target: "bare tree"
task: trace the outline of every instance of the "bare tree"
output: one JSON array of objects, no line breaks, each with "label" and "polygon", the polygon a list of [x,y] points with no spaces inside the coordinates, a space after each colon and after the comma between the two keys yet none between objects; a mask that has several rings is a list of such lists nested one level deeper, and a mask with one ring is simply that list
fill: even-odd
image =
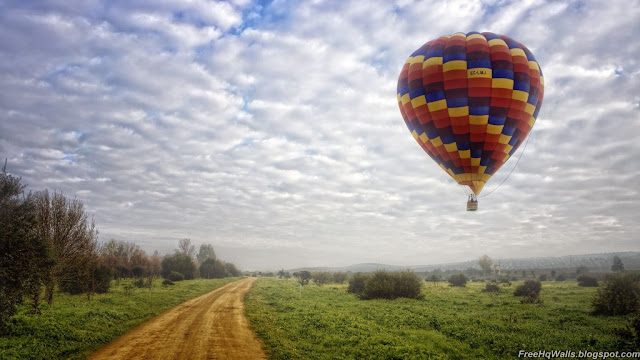
[{"label": "bare tree", "polygon": [[52,196],[46,190],[35,194],[35,198],[37,215],[39,236],[50,244],[52,256],[55,263],[45,280],[45,298],[48,304],[52,305],[54,286],[69,281],[76,281],[90,275],[93,262],[97,256],[97,236],[98,232],[93,221],[88,219],[83,203],[76,199],[70,200],[61,193],[56,191]]},{"label": "bare tree", "polygon": [[184,254],[194,259],[196,254],[195,245],[192,244],[190,239],[189,238],[185,238],[178,241],[178,250],[175,252]]}]

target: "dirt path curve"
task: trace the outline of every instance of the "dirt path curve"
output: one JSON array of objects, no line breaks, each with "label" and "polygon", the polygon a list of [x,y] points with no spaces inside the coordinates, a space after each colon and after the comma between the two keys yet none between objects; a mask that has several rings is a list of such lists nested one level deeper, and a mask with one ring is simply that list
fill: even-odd
[{"label": "dirt path curve", "polygon": [[89,359],[258,359],[267,359],[260,341],[252,331],[244,314],[243,296],[251,287],[256,278],[246,278],[229,284],[209,293],[181,304],[157,316],[135,328],[90,356]]}]

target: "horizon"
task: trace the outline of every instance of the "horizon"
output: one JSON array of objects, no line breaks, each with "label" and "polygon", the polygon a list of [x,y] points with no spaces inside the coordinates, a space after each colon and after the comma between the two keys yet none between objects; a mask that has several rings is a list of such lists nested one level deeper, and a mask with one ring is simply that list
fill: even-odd
[{"label": "horizon", "polygon": [[[148,252],[172,252],[180,238],[190,238],[195,245],[212,244],[221,258],[244,268],[322,266],[362,263],[425,264],[477,258],[486,253],[493,258],[568,256],[577,251],[589,253],[640,251],[640,195],[632,179],[640,177],[640,83],[638,35],[640,31],[640,9],[621,1],[438,1],[315,2],[244,0],[218,1],[195,0],[143,4],[115,1],[107,3],[74,1],[37,3],[10,1],[0,4],[0,114],[0,158],[7,158],[7,172],[21,178],[28,191],[57,190],[82,201],[100,232],[99,242],[115,240],[135,243]],[[530,48],[545,75],[544,101],[537,120],[525,142],[486,185],[477,212],[465,212],[467,194],[418,145],[407,128],[398,107],[397,82],[405,61],[418,47],[439,36],[472,31],[488,31],[508,36]]]}]

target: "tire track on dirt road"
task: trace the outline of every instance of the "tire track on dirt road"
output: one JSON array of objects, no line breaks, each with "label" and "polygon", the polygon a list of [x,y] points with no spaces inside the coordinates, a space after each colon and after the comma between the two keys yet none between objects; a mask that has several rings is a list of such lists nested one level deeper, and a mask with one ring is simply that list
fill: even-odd
[{"label": "tire track on dirt road", "polygon": [[224,286],[209,293],[181,304],[153,318],[133,329],[89,357],[93,360],[114,359],[267,359],[261,342],[250,328],[249,323],[244,314],[244,296],[257,278],[245,278]]}]

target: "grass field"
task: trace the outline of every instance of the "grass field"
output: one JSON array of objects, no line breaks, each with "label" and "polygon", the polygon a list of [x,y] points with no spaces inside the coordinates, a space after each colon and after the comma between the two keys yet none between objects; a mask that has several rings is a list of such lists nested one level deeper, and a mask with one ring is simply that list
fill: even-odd
[{"label": "grass field", "polygon": [[589,315],[591,300],[597,289],[578,287],[574,281],[560,282],[543,282],[542,304],[521,304],[519,298],[513,296],[513,290],[520,282],[501,289],[499,294],[483,293],[484,283],[470,283],[464,288],[454,288],[442,283],[437,286],[426,282],[423,288],[424,300],[399,299],[395,300],[360,300],[354,295],[346,293],[346,285],[304,286],[301,299],[298,294],[299,289],[296,281],[262,277],[246,296],[247,315],[255,331],[264,340],[271,359],[491,359],[516,358],[519,350],[534,351],[542,350],[603,351],[618,351],[614,329],[626,326],[629,317],[598,317]]},{"label": "grass field", "polygon": [[122,281],[119,286],[114,285],[109,293],[95,296],[93,300],[87,301],[85,295],[68,295],[61,293],[55,293],[53,306],[42,305],[42,315],[29,315],[29,306],[21,306],[14,320],[14,333],[8,337],[0,337],[0,359],[83,359],[96,349],[101,347],[148,319],[189,299],[199,296],[238,279],[238,278],[208,280],[201,279],[177,282],[172,286],[161,286],[161,279],[154,280],[152,288],[132,288],[128,295],[124,287],[132,281]]}]

